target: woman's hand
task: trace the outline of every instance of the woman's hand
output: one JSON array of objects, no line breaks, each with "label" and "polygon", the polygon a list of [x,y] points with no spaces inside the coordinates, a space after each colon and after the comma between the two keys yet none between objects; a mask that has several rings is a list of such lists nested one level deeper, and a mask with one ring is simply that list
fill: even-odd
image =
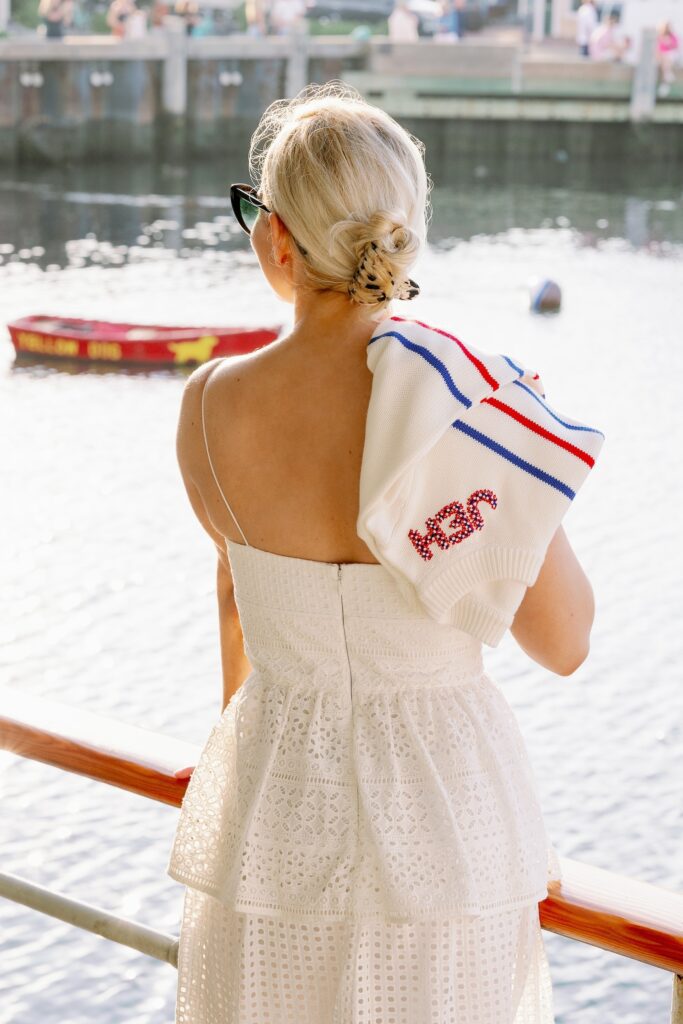
[{"label": "woman's hand", "polygon": [[174,777],[179,779],[188,778],[191,776],[194,770],[194,766],[190,766],[179,769],[174,772]]}]

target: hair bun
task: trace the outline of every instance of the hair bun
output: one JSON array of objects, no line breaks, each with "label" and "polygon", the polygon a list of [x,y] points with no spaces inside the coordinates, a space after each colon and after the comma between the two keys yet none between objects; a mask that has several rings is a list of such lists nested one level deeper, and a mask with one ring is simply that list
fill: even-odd
[{"label": "hair bun", "polygon": [[[265,204],[280,217],[294,244],[292,251],[296,267],[296,284],[313,292],[334,291],[350,298],[350,291],[370,318],[379,319],[391,298],[410,298],[417,289],[407,278],[426,240],[430,183],[424,164],[424,145],[385,112],[367,103],[357,91],[340,82],[329,82],[322,86],[310,85],[291,100],[277,100],[266,109],[252,138],[249,153],[250,178],[259,189]],[[306,249],[306,258],[299,259],[294,248]]]},{"label": "hair bun", "polygon": [[410,237],[409,233],[405,226],[397,225],[392,230],[389,237],[394,251],[399,252],[403,251],[409,243]]}]

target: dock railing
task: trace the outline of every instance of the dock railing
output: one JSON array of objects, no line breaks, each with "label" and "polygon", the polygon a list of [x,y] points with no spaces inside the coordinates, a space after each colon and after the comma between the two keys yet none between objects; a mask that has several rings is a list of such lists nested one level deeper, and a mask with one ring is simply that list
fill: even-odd
[{"label": "dock railing", "polygon": [[[28,695],[10,687],[0,687],[0,749],[108,784],[179,808],[189,781],[174,778],[174,772],[185,765],[197,765],[200,747],[45,698]],[[672,972],[671,1024],[683,1024],[683,894],[561,856],[562,881],[549,883],[549,896],[539,904],[539,920],[544,929]],[[37,885],[18,875],[0,872],[0,896],[22,904],[177,966],[178,939]]]}]

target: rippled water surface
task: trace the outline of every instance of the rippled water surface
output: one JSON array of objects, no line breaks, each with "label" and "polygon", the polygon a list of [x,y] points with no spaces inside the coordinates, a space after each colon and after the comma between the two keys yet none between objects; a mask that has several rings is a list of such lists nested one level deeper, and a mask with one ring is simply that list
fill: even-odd
[{"label": "rippled water surface", "polygon": [[[514,182],[492,167],[431,168],[435,181],[432,244],[414,275],[423,288],[410,313],[452,327],[465,341],[515,356],[540,370],[551,403],[604,430],[608,438],[598,465],[564,522],[595,587],[597,613],[590,658],[572,678],[553,677],[525,658],[509,639],[488,655],[489,666],[518,716],[534,766],[550,835],[562,855],[682,891],[681,810],[682,561],[680,540],[683,346],[683,196],[679,185],[660,181],[633,186],[618,168],[599,174],[564,166]],[[0,327],[0,531],[3,547],[0,599],[0,670],[9,685],[201,745],[220,711],[221,698],[212,547],[191,514],[175,465],[174,435],[183,375],[166,371],[126,373],[15,364],[10,341]],[[253,256],[232,224],[225,191],[230,180],[244,180],[244,168],[220,166],[194,170],[134,168],[29,173],[0,181],[0,323],[35,312],[178,324],[287,322],[288,312],[266,291]],[[176,935],[183,890],[164,873],[178,811],[46,766],[0,754],[3,869]],[[171,1024],[175,994],[174,969],[11,903],[0,901],[0,1024]],[[554,982],[557,1024],[655,1024],[669,1020],[670,975],[545,931]],[[553,276],[563,287],[564,309],[555,318],[529,315],[527,281],[535,276]]]}]

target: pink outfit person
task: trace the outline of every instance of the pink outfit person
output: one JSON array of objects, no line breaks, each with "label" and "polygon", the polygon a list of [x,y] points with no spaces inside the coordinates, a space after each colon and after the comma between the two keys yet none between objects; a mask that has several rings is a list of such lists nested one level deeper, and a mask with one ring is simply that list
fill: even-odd
[{"label": "pink outfit person", "polygon": [[659,27],[657,41],[657,61],[661,78],[659,89],[659,95],[667,95],[675,78],[675,65],[678,59],[679,49],[679,41],[669,22],[663,22]]}]

